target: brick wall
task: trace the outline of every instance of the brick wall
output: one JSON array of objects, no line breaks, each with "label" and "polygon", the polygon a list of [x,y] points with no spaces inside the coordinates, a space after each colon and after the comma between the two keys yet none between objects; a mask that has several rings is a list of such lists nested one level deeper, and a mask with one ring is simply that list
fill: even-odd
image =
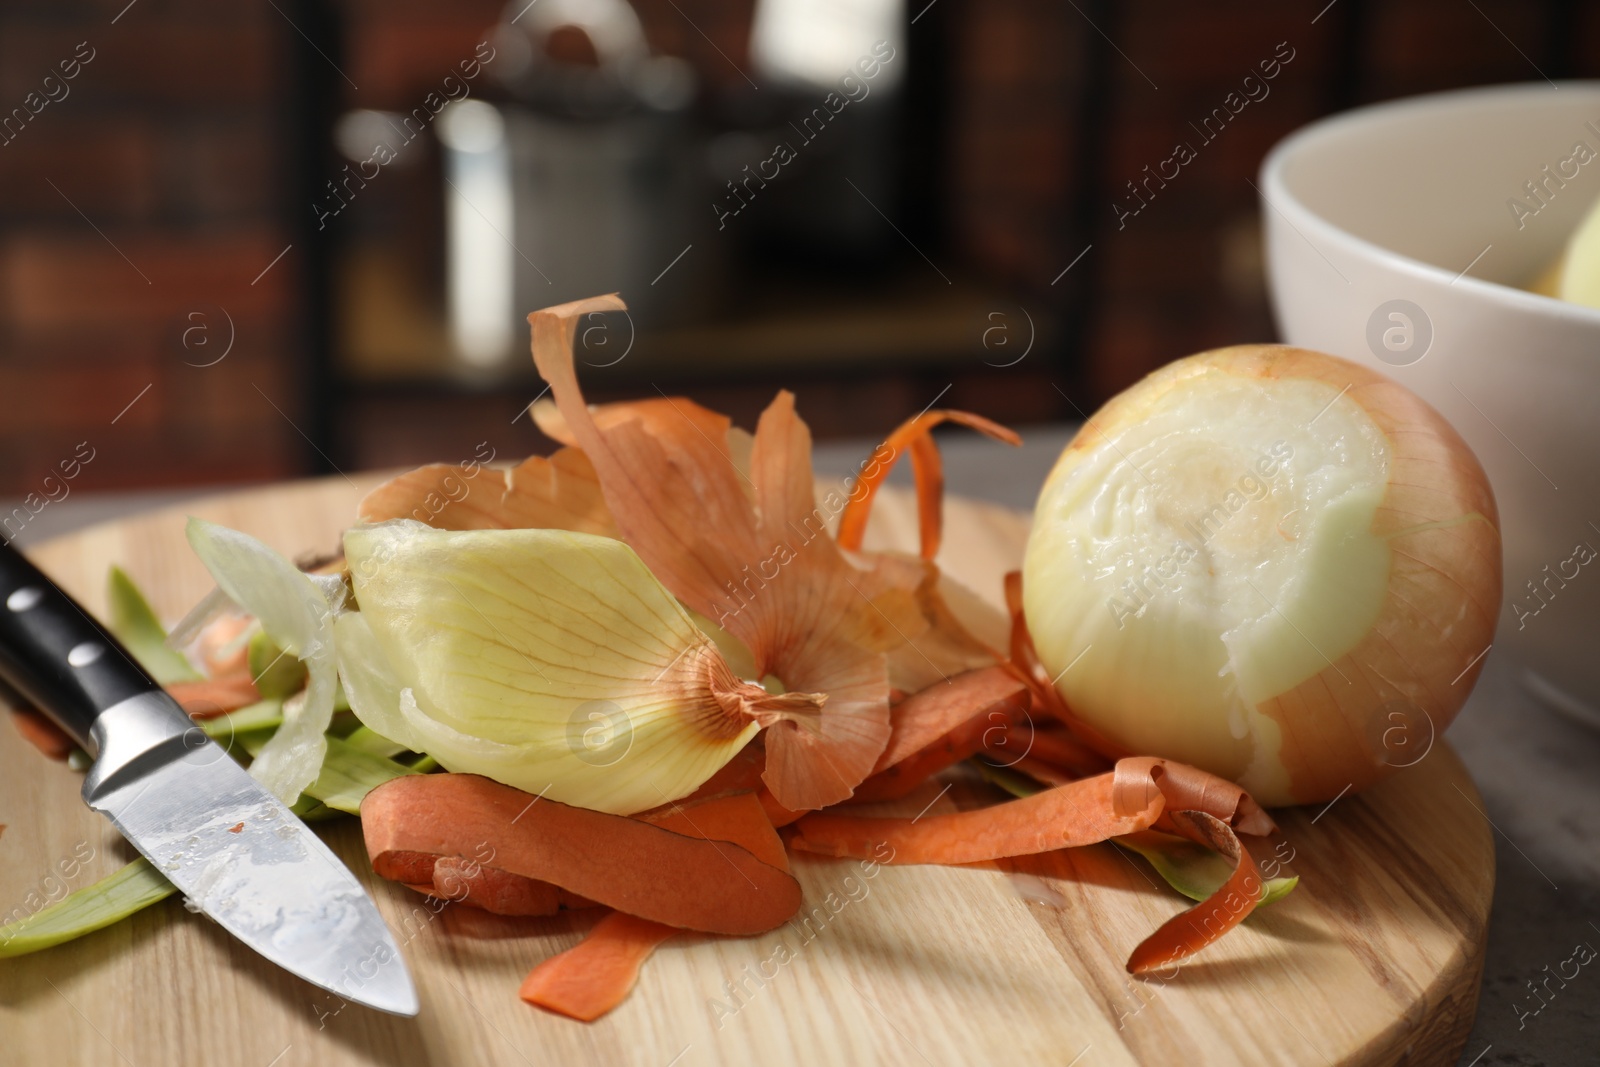
[{"label": "brick wall", "polygon": [[[96,452],[77,485],[168,485],[280,477],[306,470],[312,454],[299,429],[317,434],[331,416],[312,402],[315,302],[299,236],[308,207],[297,179],[294,98],[314,57],[286,14],[311,9],[315,0],[135,0],[13,0],[0,8],[0,389],[0,495],[26,494],[87,439]],[[938,141],[940,257],[1055,316],[1058,352],[1002,379],[962,381],[961,394],[1017,418],[1074,417],[1047,382],[1067,382],[1084,409],[1166,360],[1206,347],[1272,336],[1260,271],[1255,171],[1272,142],[1329,111],[1373,100],[1476,83],[1582,76],[1600,71],[1600,8],[1557,0],[1388,0],[1179,3],[1139,0],[939,0],[910,31],[912,56],[944,55]],[[329,7],[344,30],[337,75],[338,107],[410,108],[480,41],[503,7],[499,0],[345,0]],[[744,94],[752,0],[636,0],[653,48],[688,58],[725,104]],[[1282,43],[1294,53],[1260,99],[1204,144],[1192,128]],[[1197,155],[1135,215],[1119,218],[1128,190],[1180,140],[1196,141]],[[824,386],[887,397],[899,387],[887,380]],[[1093,247],[1069,274],[1059,274],[1086,246]]]},{"label": "brick wall", "polygon": [[95,456],[75,481],[75,486],[202,483],[279,476],[297,468],[303,444],[287,421],[301,409],[296,390],[296,264],[293,251],[251,284],[289,242],[282,219],[282,130],[278,103],[285,93],[284,33],[291,31],[270,6],[143,0],[124,12],[123,3],[9,4],[0,12],[0,109],[23,108],[31,117],[8,128],[0,156],[0,385],[6,408],[0,423],[0,492],[26,494],[87,439]]},{"label": "brick wall", "polygon": [[[1269,147],[1295,128],[1332,111],[1373,101],[1476,84],[1594,75],[1600,68],[1600,7],[1554,2],[1416,0],[1297,0],[1288,4],[1235,0],[1197,5],[1141,0],[1062,5],[1041,0],[962,0],[949,6],[950,34],[961,45],[954,68],[953,183],[949,206],[954,237],[969,261],[1060,307],[1068,334],[1065,374],[1077,381],[1085,409],[1173,358],[1214,346],[1273,338],[1260,261],[1256,172]],[[1294,51],[1260,100],[1249,103],[1213,140],[1204,140],[1192,128],[1274,52],[1281,41]],[[1170,155],[1177,140],[1193,143],[1197,155],[1135,215],[1121,220],[1112,203],[1136,205],[1125,184]],[[1088,245],[1093,250],[1055,287],[1051,279]]]}]

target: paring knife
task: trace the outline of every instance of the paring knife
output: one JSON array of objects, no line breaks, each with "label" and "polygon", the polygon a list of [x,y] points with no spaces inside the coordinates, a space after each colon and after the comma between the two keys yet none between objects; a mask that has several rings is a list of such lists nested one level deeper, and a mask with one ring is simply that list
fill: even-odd
[{"label": "paring knife", "polygon": [[290,810],[202,732],[183,709],[87,613],[10,545],[0,545],[0,674],[96,757],[82,788],[86,804],[110,818],[120,832],[199,909],[268,960],[337,995],[393,1014],[416,1015],[418,1000],[407,968],[375,905],[349,870]]}]

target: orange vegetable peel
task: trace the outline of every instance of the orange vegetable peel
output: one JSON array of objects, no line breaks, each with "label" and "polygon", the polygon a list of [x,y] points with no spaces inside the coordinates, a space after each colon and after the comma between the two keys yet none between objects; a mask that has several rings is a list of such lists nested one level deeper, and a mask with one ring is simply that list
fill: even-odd
[{"label": "orange vegetable peel", "polygon": [[[640,820],[573,807],[537,797],[475,774],[406,775],[374,788],[361,804],[362,829],[374,869],[381,876],[412,885],[434,882],[433,868],[441,858],[470,856],[485,841],[493,850],[493,866],[510,874],[547,883],[618,910],[680,928],[731,934],[752,934],[775,928],[794,914],[800,903],[800,887],[786,866],[773,863],[782,848],[754,797],[748,794],[706,804],[740,804],[749,810],[741,826],[764,825],[770,838],[760,857],[741,844],[681,832]],[[725,819],[699,807],[699,820]],[[681,818],[695,821],[697,808],[687,808]]]},{"label": "orange vegetable peel", "polygon": [[850,550],[860,550],[876,492],[902,454],[910,452],[918,503],[921,558],[931,560],[936,557],[942,540],[942,513],[943,475],[942,460],[931,431],[943,422],[955,422],[1013,446],[1020,446],[1021,438],[1013,431],[981,416],[962,411],[941,409],[925,411],[901,424],[886,439],[879,452],[888,452],[887,461],[870,465],[862,473],[840,518],[837,539],[840,547]]}]

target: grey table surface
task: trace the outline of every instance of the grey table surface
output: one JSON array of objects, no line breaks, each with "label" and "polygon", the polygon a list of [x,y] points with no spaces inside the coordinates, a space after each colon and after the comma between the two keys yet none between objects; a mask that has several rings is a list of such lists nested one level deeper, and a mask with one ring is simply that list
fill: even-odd
[{"label": "grey table surface", "polygon": [[[1549,979],[1578,946],[1600,945],[1600,733],[1551,709],[1524,690],[1520,665],[1492,649],[1477,687],[1446,735],[1470,770],[1480,790],[1496,842],[1496,883],[1482,991],[1477,1017],[1461,1066],[1600,1064],[1600,974],[1591,966],[1565,982]],[[1018,451],[964,434],[942,437],[948,492],[1026,510],[1074,427],[1051,425],[1023,428],[1024,446]],[[230,488],[221,486],[204,489],[79,493],[43,509],[16,538],[20,548],[92,524],[174,504]],[[842,476],[871,451],[876,441],[819,443],[813,455],[818,472]],[[909,483],[907,472],[898,469],[890,481]],[[0,515],[19,503],[0,500]]]}]

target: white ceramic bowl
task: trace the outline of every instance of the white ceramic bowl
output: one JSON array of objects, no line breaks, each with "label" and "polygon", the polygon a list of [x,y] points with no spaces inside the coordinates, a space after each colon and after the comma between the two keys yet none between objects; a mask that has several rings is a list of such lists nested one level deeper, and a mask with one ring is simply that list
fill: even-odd
[{"label": "white ceramic bowl", "polygon": [[[1343,356],[1371,366],[1412,388],[1447,417],[1474,449],[1495,487],[1503,532],[1506,592],[1494,649],[1509,653],[1531,686],[1553,704],[1600,724],[1600,528],[1600,312],[1519,290],[1552,261],[1600,190],[1600,82],[1501,86],[1431,95],[1347,112],[1308,126],[1279,143],[1263,163],[1260,187],[1272,300],[1281,335],[1288,343]],[[1529,183],[1543,183],[1537,200]]]}]

